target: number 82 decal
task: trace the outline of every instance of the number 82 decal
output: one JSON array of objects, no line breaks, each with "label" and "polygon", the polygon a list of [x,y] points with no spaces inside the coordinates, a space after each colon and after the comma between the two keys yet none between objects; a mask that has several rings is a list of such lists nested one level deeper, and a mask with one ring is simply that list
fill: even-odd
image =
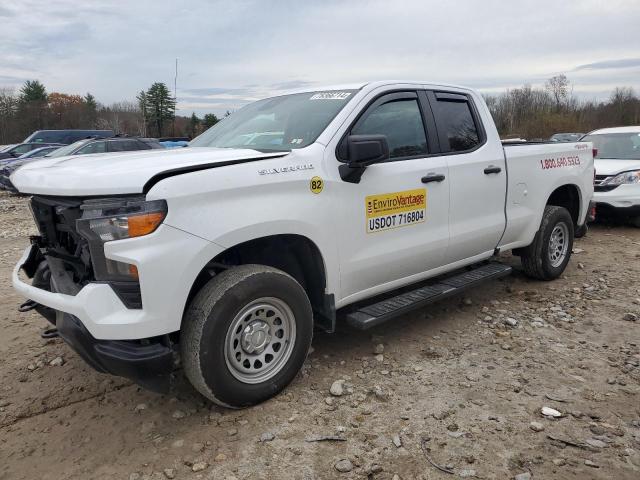
[{"label": "number 82 decal", "polygon": [[310,181],[310,188],[311,192],[315,194],[319,194],[323,190],[324,184],[323,179],[317,176],[314,176]]}]

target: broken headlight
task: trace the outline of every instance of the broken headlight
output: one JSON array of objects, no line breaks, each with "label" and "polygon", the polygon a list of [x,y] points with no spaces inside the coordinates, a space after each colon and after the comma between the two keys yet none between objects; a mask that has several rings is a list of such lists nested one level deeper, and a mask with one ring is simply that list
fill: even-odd
[{"label": "broken headlight", "polygon": [[77,230],[88,242],[96,280],[137,280],[138,276],[137,268],[133,265],[105,258],[104,252],[104,243],[111,241],[143,236],[154,232],[166,217],[167,207],[165,200],[146,201],[142,196],[134,198],[123,198],[88,200],[81,205],[82,215],[77,221]]}]

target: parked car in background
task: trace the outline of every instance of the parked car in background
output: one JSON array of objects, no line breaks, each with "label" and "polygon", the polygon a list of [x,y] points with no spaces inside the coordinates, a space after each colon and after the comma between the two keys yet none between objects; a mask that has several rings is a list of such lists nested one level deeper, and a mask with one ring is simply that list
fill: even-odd
[{"label": "parked car in background", "polygon": [[69,129],[65,130],[40,130],[33,132],[30,136],[25,139],[24,143],[58,143],[67,145],[88,137],[103,138],[113,137],[116,133],[112,130],[84,130]]},{"label": "parked car in background", "polygon": [[160,144],[162,145],[166,148],[179,148],[186,147],[190,144],[189,143],[188,141],[161,141]]},{"label": "parked car in background", "polygon": [[550,141],[557,142],[578,142],[584,135],[584,133],[556,133],[549,138]]},{"label": "parked car in background", "polygon": [[5,159],[15,159],[19,157],[24,154],[36,149],[43,147],[53,146],[58,147],[62,146],[62,144],[38,143],[20,143],[22,144],[17,144],[5,149],[4,151],[0,152],[0,160]]},{"label": "parked car in background", "polygon": [[110,138],[94,138],[84,139],[62,147],[46,156],[49,157],[60,157],[70,155],[81,155],[99,153],[119,152],[130,151],[154,149],[160,149],[164,148],[156,139],[132,137],[112,137]]},{"label": "parked car in background", "polygon": [[48,146],[37,148],[26,153],[17,158],[15,158],[0,160],[0,188],[14,192],[16,191],[9,179],[10,175],[20,166],[31,161],[41,158],[61,147],[59,146]]},{"label": "parked car in background", "polygon": [[640,126],[628,126],[630,127],[606,128],[593,131],[583,137],[581,141],[592,142],[597,152],[595,156],[595,187],[594,199],[598,216],[604,216],[615,217],[630,221],[635,227],[640,227]]},{"label": "parked car in background", "polygon": [[16,192],[15,188],[11,182],[9,177],[16,170],[23,165],[32,161],[44,158],[56,158],[66,156],[82,155],[99,153],[120,152],[134,151],[156,149],[165,149],[156,139],[144,138],[122,137],[113,137],[111,138],[90,138],[78,141],[70,145],[56,146],[55,149],[45,155],[38,158],[21,157],[10,161],[0,162],[0,189]]},{"label": "parked car in background", "polygon": [[34,149],[20,156],[16,161],[26,159],[33,159],[42,157],[60,148],[63,145],[49,145],[51,146],[46,146]]},{"label": "parked car in background", "polygon": [[188,137],[162,137],[158,138],[158,141],[162,143],[163,142],[188,142],[192,139]]}]

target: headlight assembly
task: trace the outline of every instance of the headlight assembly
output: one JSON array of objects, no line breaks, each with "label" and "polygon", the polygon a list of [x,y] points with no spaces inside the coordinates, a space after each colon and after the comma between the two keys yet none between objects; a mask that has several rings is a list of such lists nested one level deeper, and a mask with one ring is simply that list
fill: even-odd
[{"label": "headlight assembly", "polygon": [[630,171],[621,173],[611,177],[606,178],[600,185],[616,186],[626,184],[635,184],[640,183],[640,169],[635,171]]},{"label": "headlight assembly", "polygon": [[117,240],[147,235],[153,233],[163,221],[167,212],[167,203],[162,200],[146,201],[142,196],[133,198],[121,198],[90,200],[84,202],[81,207],[82,215],[76,222],[77,232],[88,240],[96,280],[137,280],[138,274],[136,266],[108,259],[104,255],[104,243]]}]

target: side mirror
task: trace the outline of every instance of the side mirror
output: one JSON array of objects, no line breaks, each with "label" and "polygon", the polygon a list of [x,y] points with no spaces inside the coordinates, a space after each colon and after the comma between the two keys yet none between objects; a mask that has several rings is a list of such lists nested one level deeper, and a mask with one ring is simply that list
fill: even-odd
[{"label": "side mirror", "polygon": [[377,163],[383,162],[389,159],[389,149],[386,135],[350,135],[345,140],[346,145],[342,146],[341,150],[347,154],[347,163],[339,166],[339,172],[343,180],[352,183],[359,183],[363,173],[367,166]]}]

